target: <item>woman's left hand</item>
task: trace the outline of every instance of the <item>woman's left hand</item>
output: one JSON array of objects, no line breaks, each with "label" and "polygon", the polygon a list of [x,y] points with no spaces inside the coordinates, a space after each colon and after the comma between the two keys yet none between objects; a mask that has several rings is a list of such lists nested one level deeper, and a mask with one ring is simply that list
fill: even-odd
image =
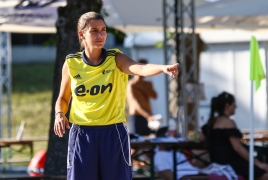
[{"label": "woman's left hand", "polygon": [[268,172],[268,164],[264,163],[261,162],[258,166],[260,168],[267,172]]},{"label": "woman's left hand", "polygon": [[163,69],[164,73],[165,73],[173,77],[176,77],[179,73],[179,71],[177,67],[179,66],[179,63],[175,63],[177,64],[169,65],[165,65]]}]

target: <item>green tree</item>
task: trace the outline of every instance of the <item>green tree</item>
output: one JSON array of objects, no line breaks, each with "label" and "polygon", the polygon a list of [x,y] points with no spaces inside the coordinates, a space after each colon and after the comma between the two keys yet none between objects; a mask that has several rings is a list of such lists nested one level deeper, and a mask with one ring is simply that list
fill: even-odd
[{"label": "green tree", "polygon": [[80,47],[76,31],[77,23],[80,16],[84,13],[91,11],[100,12],[102,5],[102,0],[67,0],[67,5],[64,7],[58,7],[58,18],[56,24],[57,31],[56,35],[57,39],[57,51],[55,65],[54,70],[53,87],[53,91],[52,106],[50,127],[49,134],[49,138],[45,168],[45,175],[53,175],[55,176],[66,175],[67,169],[67,158],[68,138],[69,132],[68,130],[62,139],[56,136],[53,129],[54,128],[55,112],[54,108],[56,100],[58,96],[60,88],[61,76],[61,72],[66,56],[70,53],[75,53],[79,51]]}]

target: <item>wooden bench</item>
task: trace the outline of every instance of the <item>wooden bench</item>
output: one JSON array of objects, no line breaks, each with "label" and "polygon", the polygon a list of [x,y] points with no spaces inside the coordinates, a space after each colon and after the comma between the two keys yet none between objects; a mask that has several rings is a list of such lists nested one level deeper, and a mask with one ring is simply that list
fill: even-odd
[{"label": "wooden bench", "polygon": [[35,177],[14,177],[6,178],[6,177],[2,179],[0,176],[0,180],[66,180],[66,177],[64,176],[37,176]]},{"label": "wooden bench", "polygon": [[[133,177],[132,180],[151,180],[151,178],[149,177]],[[158,178],[154,178],[154,180],[163,180],[159,178]]]},{"label": "wooden bench", "polygon": [[7,164],[18,163],[28,163],[32,160],[29,158],[11,158],[13,159],[9,159],[5,161],[3,160],[5,159],[0,159],[0,164],[9,163]]},{"label": "wooden bench", "polygon": [[209,180],[208,175],[185,175],[187,176],[183,176],[183,177],[179,179],[182,180],[208,180],[208,178]]},{"label": "wooden bench", "polygon": [[[18,140],[14,138],[0,138],[0,154],[2,159],[0,159],[0,164],[4,164],[21,163],[29,163],[34,154],[33,155],[34,151],[33,145],[35,141],[36,142],[46,141],[49,139],[46,137],[35,137],[31,138],[25,138]],[[25,153],[27,149],[31,152],[26,155],[29,157],[25,158],[13,158],[11,157],[15,154],[24,154],[24,151]],[[13,146],[17,146],[17,148],[13,148]],[[4,159],[7,159],[5,162]]]}]

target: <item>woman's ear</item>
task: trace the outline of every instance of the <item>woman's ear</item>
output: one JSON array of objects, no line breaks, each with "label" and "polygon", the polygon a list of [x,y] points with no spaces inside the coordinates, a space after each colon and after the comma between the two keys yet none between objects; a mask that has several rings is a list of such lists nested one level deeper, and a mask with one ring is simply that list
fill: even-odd
[{"label": "woman's ear", "polygon": [[229,107],[231,105],[227,103],[225,105],[225,109]]},{"label": "woman's ear", "polygon": [[84,39],[83,33],[80,31],[78,33],[79,39]]}]

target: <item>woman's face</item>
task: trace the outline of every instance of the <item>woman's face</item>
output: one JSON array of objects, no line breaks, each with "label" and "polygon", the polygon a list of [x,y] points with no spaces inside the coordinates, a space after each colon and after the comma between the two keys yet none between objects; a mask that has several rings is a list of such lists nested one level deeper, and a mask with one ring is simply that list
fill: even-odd
[{"label": "woman's face", "polygon": [[85,31],[79,33],[80,38],[84,40],[83,41],[85,48],[103,48],[104,44],[105,44],[107,35],[106,30],[106,26],[103,20],[90,20],[87,29],[86,28]]},{"label": "woman's face", "polygon": [[233,103],[229,104],[227,104],[228,111],[230,115],[234,115],[235,114],[235,110],[237,106],[236,107],[236,102],[234,101]]}]

